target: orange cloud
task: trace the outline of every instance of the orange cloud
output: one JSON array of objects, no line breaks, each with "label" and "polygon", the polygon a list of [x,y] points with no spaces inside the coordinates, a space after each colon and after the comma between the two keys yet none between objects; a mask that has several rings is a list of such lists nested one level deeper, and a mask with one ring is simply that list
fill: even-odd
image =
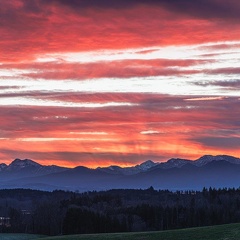
[{"label": "orange cloud", "polygon": [[0,16],[1,25],[0,30],[1,42],[0,57],[0,119],[1,123],[0,140],[0,161],[8,162],[15,158],[31,158],[45,164],[100,166],[112,164],[129,165],[148,159],[160,161],[173,157],[184,157],[194,159],[204,154],[230,154],[239,155],[239,77],[239,43],[240,39],[239,2],[235,0],[226,1],[204,0],[187,1],[149,0],[116,0],[110,1],[100,0],[49,0],[3,0],[1,3]]},{"label": "orange cloud", "polygon": [[[179,157],[187,157],[193,159],[210,151],[217,155],[223,151],[231,153],[230,148],[223,148],[220,141],[217,145],[207,145],[212,139],[217,137],[226,139],[230,137],[234,140],[238,134],[239,121],[235,117],[238,110],[238,103],[229,98],[218,101],[194,101],[190,103],[192,107],[188,109],[189,103],[182,97],[169,97],[156,95],[136,94],[107,94],[105,98],[120,99],[131,98],[134,102],[138,102],[140,105],[131,109],[125,108],[88,109],[84,110],[75,109],[75,111],[64,108],[27,108],[23,109],[7,108],[1,113],[2,128],[1,151],[4,155],[1,160],[14,158],[13,154],[21,154],[17,157],[26,156],[31,157],[45,164],[59,163],[72,166],[84,164],[89,166],[104,165],[117,163],[127,165],[141,160],[145,157],[150,156],[156,161],[166,160],[174,156]],[[236,147],[235,156],[239,153]],[[95,95],[87,95],[88,99]],[[154,134],[141,134],[145,132]],[[102,99],[105,95],[99,95]]]},{"label": "orange cloud", "polygon": [[[227,7],[224,3],[218,6],[213,0],[209,2],[219,7],[216,17],[205,15],[208,11],[200,9],[198,4],[189,4],[185,10],[185,14],[179,4],[175,2],[175,6],[165,1],[161,4],[134,4],[129,8],[120,8],[108,7],[99,9],[96,7],[78,8],[66,7],[72,3],[57,4],[53,4],[60,1],[53,1],[49,2],[43,1],[30,1],[18,0],[20,1],[3,2],[1,9],[1,21],[5,23],[0,29],[1,39],[1,62],[32,60],[35,56],[45,53],[85,51],[91,49],[113,49],[137,47],[167,45],[189,44],[207,42],[211,42],[233,40],[239,40],[239,21],[223,21],[227,11],[220,12],[219,8],[226,7],[232,10],[228,16],[234,18],[235,11],[240,7],[233,0]],[[194,17],[192,13],[197,12]],[[193,12],[189,10],[194,8]],[[212,9],[211,12],[214,16]]]}]

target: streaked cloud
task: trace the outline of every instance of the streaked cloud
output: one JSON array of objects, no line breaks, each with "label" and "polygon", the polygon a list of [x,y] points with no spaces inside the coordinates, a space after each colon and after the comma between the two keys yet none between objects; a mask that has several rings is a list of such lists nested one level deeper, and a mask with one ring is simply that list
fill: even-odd
[{"label": "streaked cloud", "polygon": [[0,106],[13,106],[17,105],[20,106],[34,106],[53,107],[62,107],[81,108],[96,108],[109,107],[128,106],[132,106],[135,104],[124,102],[118,102],[98,103],[80,103],[66,102],[56,101],[44,100],[31,98],[17,97],[13,97],[9,98],[5,97],[7,98],[3,98],[1,100]]},{"label": "streaked cloud", "polygon": [[222,100],[226,98],[224,97],[201,97],[199,98],[189,98],[184,100],[187,101],[209,101],[218,100]]},{"label": "streaked cloud", "polygon": [[141,131],[140,134],[147,135],[155,134],[159,134],[161,132],[154,130],[144,130],[146,131]]},{"label": "streaked cloud", "polygon": [[240,137],[214,137],[211,136],[207,137],[200,137],[192,140],[199,142],[205,146],[216,147],[220,148],[224,150],[227,149],[231,149],[235,150],[235,149],[240,147]]},{"label": "streaked cloud", "polygon": [[45,164],[61,164],[70,166],[81,165],[94,166],[111,164],[130,165],[149,159],[163,161],[173,157],[184,157],[194,159],[204,154],[226,154],[239,155],[239,105],[240,87],[239,83],[240,41],[239,2],[235,0],[226,1],[220,0],[173,1],[161,0],[116,0],[110,1],[100,0],[54,0],[50,1],[44,0],[1,0],[0,21],[3,23],[0,28],[0,119],[1,123],[0,136],[0,160],[6,163],[17,157],[22,158],[31,158]]}]

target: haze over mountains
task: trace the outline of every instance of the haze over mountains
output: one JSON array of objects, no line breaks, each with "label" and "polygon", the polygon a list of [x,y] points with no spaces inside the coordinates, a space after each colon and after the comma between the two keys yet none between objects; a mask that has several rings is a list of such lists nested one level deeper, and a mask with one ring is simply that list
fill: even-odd
[{"label": "haze over mountains", "polygon": [[158,163],[149,160],[133,167],[127,167],[123,168],[118,166],[100,167],[93,169],[81,166],[73,168],[69,168],[52,165],[53,166],[45,166],[37,163],[29,159],[22,160],[16,159],[10,164],[0,164],[0,188],[27,188],[43,190],[52,190],[59,189],[77,191],[105,190],[115,188],[148,188],[152,186],[156,189],[183,190],[200,190],[204,187],[240,187],[240,159],[235,157],[224,155],[213,156],[209,155],[205,155],[194,161],[186,159],[172,158],[166,162]]}]

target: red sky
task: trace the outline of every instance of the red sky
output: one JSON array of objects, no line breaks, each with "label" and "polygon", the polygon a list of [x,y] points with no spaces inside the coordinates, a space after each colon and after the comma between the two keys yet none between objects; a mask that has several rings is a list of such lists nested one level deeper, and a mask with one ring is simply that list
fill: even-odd
[{"label": "red sky", "polygon": [[240,17],[240,2],[236,0],[147,0],[1,0],[0,21],[0,162],[8,163],[17,158],[29,158],[43,164],[54,164],[68,166],[82,165],[92,167],[117,164],[122,166],[133,165],[149,159],[156,161],[165,161],[173,157],[195,159],[205,154],[227,154],[239,157],[240,153]]}]

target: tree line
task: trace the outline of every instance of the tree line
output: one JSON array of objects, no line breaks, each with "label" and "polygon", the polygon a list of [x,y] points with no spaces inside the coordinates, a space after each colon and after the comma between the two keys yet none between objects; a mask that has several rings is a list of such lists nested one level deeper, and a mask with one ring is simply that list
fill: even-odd
[{"label": "tree line", "polygon": [[[0,228],[0,232],[13,232],[32,233],[50,235],[92,233],[118,232],[137,231],[153,231],[192,227],[240,222],[240,188],[224,188],[220,189],[210,188],[205,188],[201,191],[178,191],[174,192],[166,190],[155,190],[151,187],[145,190],[121,189],[97,192],[95,191],[82,193],[74,192],[57,191],[49,192],[26,189],[10,189],[0,190]],[[4,224],[4,219],[8,220],[8,224]]]}]

